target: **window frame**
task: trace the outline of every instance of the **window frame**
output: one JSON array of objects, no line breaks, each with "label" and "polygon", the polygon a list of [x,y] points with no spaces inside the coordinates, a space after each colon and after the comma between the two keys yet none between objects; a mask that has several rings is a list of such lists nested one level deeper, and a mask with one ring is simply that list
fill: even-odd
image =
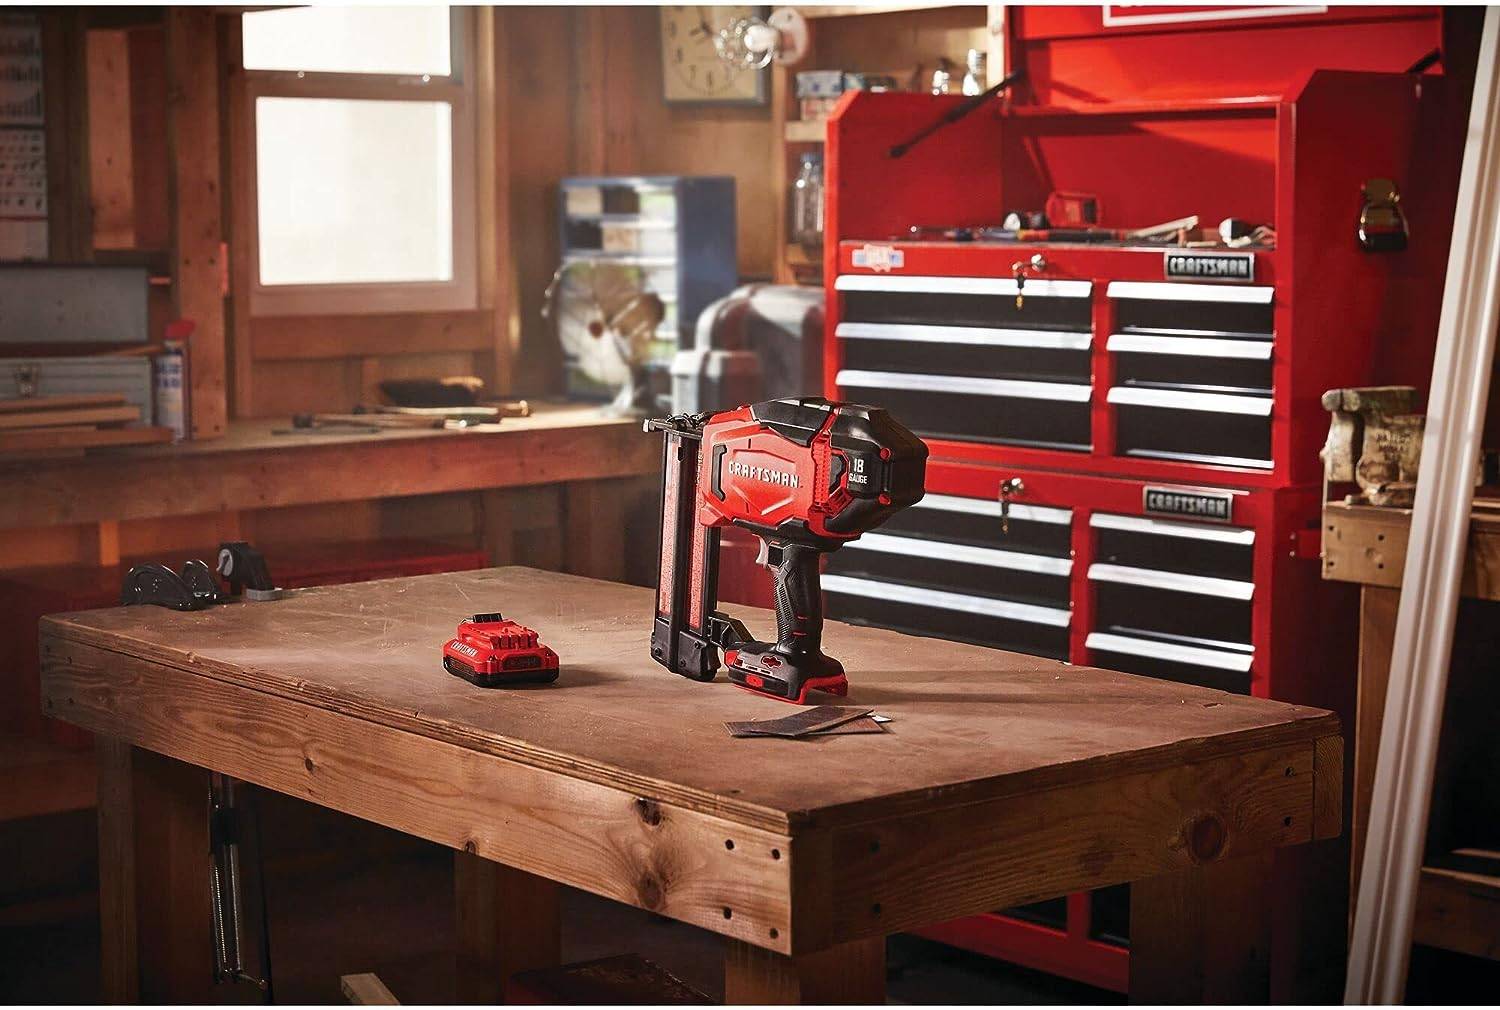
[{"label": "window frame", "polygon": [[[472,8],[452,7],[450,35],[452,47],[450,75],[444,76],[262,70],[243,69],[247,192],[243,193],[251,316],[340,315],[474,310],[478,308],[477,147],[476,143],[475,24]],[[259,98],[294,98],[442,102],[450,104],[452,131],[452,280],[441,281],[329,283],[263,285],[260,271],[257,106]]]}]

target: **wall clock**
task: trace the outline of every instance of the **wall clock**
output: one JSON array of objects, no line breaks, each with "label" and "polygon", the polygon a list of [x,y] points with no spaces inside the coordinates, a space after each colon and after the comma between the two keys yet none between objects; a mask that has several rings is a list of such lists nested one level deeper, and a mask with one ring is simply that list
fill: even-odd
[{"label": "wall clock", "polygon": [[767,102],[768,71],[731,66],[719,58],[714,40],[719,32],[740,19],[765,15],[767,8],[751,6],[665,6],[660,9],[660,27],[664,99],[670,103],[699,103],[734,105],[761,105]]}]

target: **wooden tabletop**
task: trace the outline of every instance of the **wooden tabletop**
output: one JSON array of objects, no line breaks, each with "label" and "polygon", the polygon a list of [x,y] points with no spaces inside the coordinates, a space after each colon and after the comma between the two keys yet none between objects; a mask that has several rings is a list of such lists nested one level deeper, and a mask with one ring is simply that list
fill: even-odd
[{"label": "wooden tabletop", "polygon": [[223,438],[177,444],[126,447],[81,458],[0,463],[0,529],[208,513],[222,511],[509,487],[651,474],[660,468],[660,440],[643,435],[636,419],[606,416],[597,405],[539,405],[529,418],[506,418],[497,425],[461,430],[397,429],[370,433],[348,430],[275,434],[291,427],[289,418],[232,422]]},{"label": "wooden tabletop", "polygon": [[[1336,717],[1326,712],[894,632],[829,624],[824,647],[850,671],[850,703],[891,717],[887,733],[798,740],[729,738],[722,722],[786,715],[790,707],[716,682],[703,685],[671,675],[647,657],[653,593],[644,589],[516,568],[304,590],[274,603],[231,605],[186,615],[148,606],[60,615],[43,619],[44,706],[50,714],[100,732],[779,950],[813,947],[1075,889],[1080,884],[1128,880],[1337,832],[1341,750]],[[482,690],[441,670],[439,649],[461,618],[495,609],[537,630],[563,661],[555,686]],[[829,898],[816,921],[796,911],[799,890]],[[754,629],[770,629],[770,613],[730,607]]]}]

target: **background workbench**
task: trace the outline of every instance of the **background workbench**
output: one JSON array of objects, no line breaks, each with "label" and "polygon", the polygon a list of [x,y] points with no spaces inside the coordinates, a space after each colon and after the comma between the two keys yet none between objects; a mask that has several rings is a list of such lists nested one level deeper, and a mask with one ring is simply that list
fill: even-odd
[{"label": "background workbench", "polygon": [[[1494,654],[1500,640],[1496,603],[1500,603],[1500,499],[1476,496],[1471,516],[1445,714],[1434,787],[1433,806],[1413,928],[1415,943],[1472,956],[1500,960],[1500,843],[1493,830],[1500,807],[1500,749],[1494,745],[1494,714],[1500,703],[1500,683],[1494,676]],[[1351,810],[1352,898],[1357,892],[1371,802],[1412,515],[1411,510],[1330,502],[1323,508],[1323,577],[1360,584],[1360,641]]]},{"label": "background workbench", "polygon": [[[204,999],[208,980],[206,866],[185,854],[207,852],[203,786],[208,768],[460,849],[458,887],[462,956],[482,985],[556,957],[556,887],[558,881],[727,935],[727,997],[747,1002],[883,998],[883,936],[971,912],[1113,883],[1138,880],[1132,907],[1135,996],[1167,1002],[1267,997],[1271,852],[1339,833],[1342,747],[1336,718],[1326,712],[892,632],[830,624],[825,644],[854,673],[850,700],[893,717],[890,733],[799,741],[730,739],[721,722],[786,714],[785,707],[719,684],[695,685],[655,668],[646,653],[653,594],[646,590],[518,568],[304,590],[278,602],[180,614],[146,606],[50,617],[43,622],[44,704],[50,713],[101,734],[101,893],[108,999]],[[563,678],[553,687],[485,692],[440,671],[439,646],[465,614],[495,609],[537,629],[563,658]],[[771,615],[732,607],[757,628]]]}]

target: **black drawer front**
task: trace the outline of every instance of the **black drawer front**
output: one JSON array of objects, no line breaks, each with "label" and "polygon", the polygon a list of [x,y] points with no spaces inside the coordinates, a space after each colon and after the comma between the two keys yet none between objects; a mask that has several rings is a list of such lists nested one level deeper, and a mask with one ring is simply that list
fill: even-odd
[{"label": "black drawer front", "polygon": [[893,590],[890,598],[879,599],[868,596],[847,594],[837,590],[833,581],[825,577],[826,610],[830,618],[850,623],[891,629],[921,636],[942,638],[1049,658],[1064,660],[1068,653],[1068,631],[1066,627],[915,604],[902,599],[898,590]]},{"label": "black drawer front", "polygon": [[1088,350],[925,341],[849,338],[842,341],[844,365],[849,368],[882,371],[1072,382],[1087,384],[1091,376],[1091,358]]},{"label": "black drawer front", "polygon": [[1069,580],[1067,573],[1054,574],[995,567],[947,559],[894,553],[862,547],[856,542],[830,555],[825,569],[830,573],[868,578],[884,582],[910,584],[935,589],[1022,602],[1066,610],[1070,603]]},{"label": "black drawer front", "polygon": [[[1115,517],[1095,515],[1094,520],[1096,542],[1095,561],[1137,568],[1167,570],[1193,575],[1247,582],[1253,581],[1253,540],[1243,536],[1250,531],[1224,529],[1224,536],[1240,538],[1238,543],[1212,539],[1219,531],[1213,528],[1203,529],[1200,536],[1178,536],[1100,526]],[[1152,523],[1148,520],[1143,522],[1157,527],[1193,529],[1187,524]]]},{"label": "black drawer front", "polygon": [[1099,667],[1248,696],[1251,691],[1251,672],[1222,669],[1114,651],[1097,647],[1089,647],[1090,663]]},{"label": "black drawer front", "polygon": [[1116,385],[1158,387],[1190,391],[1271,394],[1272,384],[1272,367],[1270,359],[1204,356],[1154,353],[1113,352]]},{"label": "black drawer front", "polygon": [[966,293],[892,291],[843,291],[843,320],[859,322],[926,324],[1064,330],[1088,330],[1091,326],[1091,300],[1086,297],[1063,297],[1025,296],[1019,309],[1013,293],[982,294]]},{"label": "black drawer front", "polygon": [[1268,336],[1274,332],[1273,309],[1271,303],[1257,304],[1117,297],[1113,299],[1116,330],[1121,332],[1256,335]]},{"label": "black drawer front", "polygon": [[1251,644],[1251,601],[1191,592],[1183,592],[1097,580],[1090,571],[1095,590],[1095,629],[1124,634],[1143,631],[1202,641]]},{"label": "black drawer front", "polygon": [[1116,426],[1116,452],[1120,454],[1269,468],[1271,464],[1271,422],[1268,416],[1119,404],[1115,408]]},{"label": "black drawer front", "polygon": [[958,543],[1065,558],[1071,555],[1071,523],[1065,510],[1014,505],[1010,507],[1008,524],[1002,524],[999,502],[929,494],[914,506],[900,511],[879,527],[879,532],[914,535],[930,540]]},{"label": "black drawer front", "polygon": [[885,407],[906,426],[922,437],[986,442],[1079,451],[1087,451],[1091,440],[1089,403],[1055,399],[1038,399],[1006,395],[981,395],[921,389],[906,389],[846,382],[842,373],[838,380],[844,399]]}]

